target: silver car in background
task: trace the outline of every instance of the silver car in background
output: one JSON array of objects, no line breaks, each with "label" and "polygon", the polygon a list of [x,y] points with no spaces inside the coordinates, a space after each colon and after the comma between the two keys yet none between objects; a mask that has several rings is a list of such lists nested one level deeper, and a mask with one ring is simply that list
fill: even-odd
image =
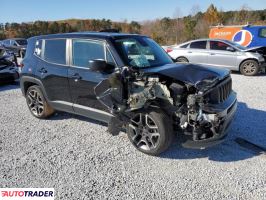
[{"label": "silver car in background", "polygon": [[265,60],[263,56],[256,51],[261,47],[251,48],[249,49],[235,43],[227,40],[213,39],[200,39],[191,41],[178,45],[165,48],[169,55],[177,62],[185,62],[216,66],[229,69],[235,71],[240,71],[244,75],[250,76],[255,75],[263,68],[265,67]]}]

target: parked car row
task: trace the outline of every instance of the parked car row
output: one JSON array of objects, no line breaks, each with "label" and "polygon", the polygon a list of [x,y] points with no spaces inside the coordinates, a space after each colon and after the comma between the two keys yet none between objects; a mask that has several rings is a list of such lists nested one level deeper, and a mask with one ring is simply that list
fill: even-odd
[{"label": "parked car row", "polygon": [[0,42],[0,53],[1,65],[0,63],[1,68],[0,73],[0,84],[8,82],[12,82],[20,77],[17,75],[20,73],[21,69],[21,62],[23,59],[26,53],[27,44],[27,40],[23,38],[10,38],[12,39],[8,39],[1,41]]},{"label": "parked car row", "polygon": [[12,39],[7,39],[0,42],[0,46],[4,47],[9,50],[14,52],[16,56],[23,58],[25,55],[27,44],[27,40],[23,38],[10,38]]},{"label": "parked car row", "polygon": [[217,66],[215,67],[222,68],[226,68],[233,71],[240,71],[244,75],[251,76],[255,75],[262,70],[265,70],[265,59],[261,53],[259,53],[262,47],[257,47],[247,48],[228,40],[216,39],[198,39],[177,45],[166,47],[165,49],[175,62],[185,62]]},{"label": "parked car row", "polygon": [[1,47],[0,48],[0,84],[13,82],[19,78],[19,75],[16,60],[16,56],[13,54],[7,51],[6,50],[5,48]]}]

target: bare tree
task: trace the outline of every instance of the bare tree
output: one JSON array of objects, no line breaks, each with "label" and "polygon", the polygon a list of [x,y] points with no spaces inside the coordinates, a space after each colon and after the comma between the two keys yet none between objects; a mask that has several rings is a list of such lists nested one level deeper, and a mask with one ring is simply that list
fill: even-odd
[{"label": "bare tree", "polygon": [[248,12],[252,10],[247,4],[243,4],[245,5],[242,5],[239,12],[237,12],[236,17],[238,23],[247,23],[250,21],[248,21],[250,18],[250,13],[252,12]]},{"label": "bare tree", "polygon": [[190,14],[192,17],[196,15],[200,12],[201,12],[201,9],[199,5],[197,4],[195,4],[191,7]]},{"label": "bare tree", "polygon": [[173,17],[176,21],[176,23],[175,27],[173,31],[175,32],[175,42],[176,44],[181,41],[182,41],[181,36],[182,36],[182,32],[183,22],[181,18],[183,17],[181,9],[178,7],[176,7],[174,12]]}]

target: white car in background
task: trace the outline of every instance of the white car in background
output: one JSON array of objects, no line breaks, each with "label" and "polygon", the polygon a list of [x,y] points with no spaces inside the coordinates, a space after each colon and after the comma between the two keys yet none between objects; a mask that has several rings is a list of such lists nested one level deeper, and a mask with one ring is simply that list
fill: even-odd
[{"label": "white car in background", "polygon": [[218,67],[225,68],[236,71],[240,71],[244,75],[250,76],[255,75],[262,69],[265,69],[265,60],[263,56],[259,52],[262,47],[248,48],[244,47],[233,42],[227,40],[213,39],[199,39],[191,41],[178,45],[163,47],[170,56],[177,62],[185,62],[216,66]]}]

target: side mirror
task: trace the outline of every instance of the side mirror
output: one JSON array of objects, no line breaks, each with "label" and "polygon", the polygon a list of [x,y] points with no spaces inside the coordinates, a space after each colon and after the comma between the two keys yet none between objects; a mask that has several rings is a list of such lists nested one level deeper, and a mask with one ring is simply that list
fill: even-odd
[{"label": "side mirror", "polygon": [[115,68],[115,66],[106,62],[105,60],[96,59],[94,60],[90,60],[89,63],[90,69],[93,71],[101,72],[102,73],[106,73],[108,74],[113,72]]},{"label": "side mirror", "polygon": [[226,47],[226,50],[231,52],[235,52],[235,49],[232,47]]}]

